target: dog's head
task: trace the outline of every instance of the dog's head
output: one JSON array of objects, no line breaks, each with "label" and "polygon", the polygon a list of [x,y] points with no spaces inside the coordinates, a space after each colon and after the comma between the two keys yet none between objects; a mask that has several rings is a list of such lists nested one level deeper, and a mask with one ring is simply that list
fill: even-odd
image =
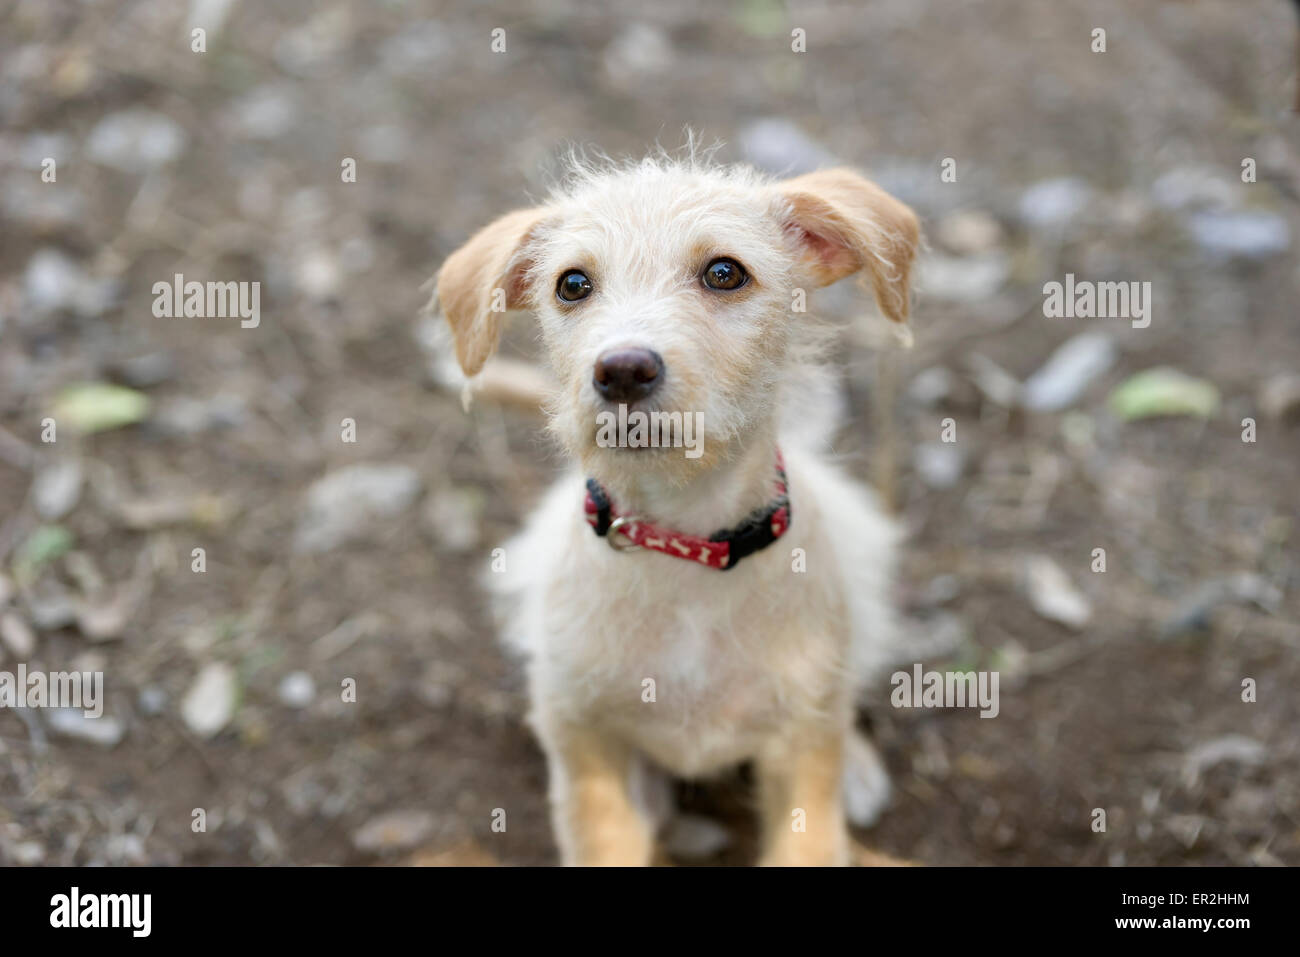
[{"label": "dog's head", "polygon": [[[561,390],[552,412],[551,428],[591,474],[614,480],[621,469],[660,469],[683,474],[726,458],[730,448],[770,424],[795,325],[808,290],[860,272],[869,277],[879,306],[886,317],[900,323],[907,319],[909,271],[918,242],[918,222],[910,209],[855,172],[836,168],[774,183],[747,169],[648,161],[636,166],[583,174],[544,204],[511,212],[481,230],[447,259],[437,278],[436,298],[453,332],[459,364],[468,377],[477,373],[497,347],[507,309],[534,311]],[[630,413],[681,413],[703,428],[702,454],[687,458],[680,448],[632,449],[602,440],[621,404]]]}]

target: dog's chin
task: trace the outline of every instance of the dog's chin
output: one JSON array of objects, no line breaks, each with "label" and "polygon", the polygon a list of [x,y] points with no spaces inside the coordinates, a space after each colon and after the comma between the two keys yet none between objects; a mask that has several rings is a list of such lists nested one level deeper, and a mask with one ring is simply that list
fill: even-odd
[{"label": "dog's chin", "polygon": [[595,434],[585,434],[568,443],[569,450],[580,463],[586,475],[595,477],[602,481],[617,484],[654,474],[673,486],[685,485],[722,461],[721,444],[709,441],[707,437],[693,449],[681,447],[629,446],[604,446],[599,443]]}]

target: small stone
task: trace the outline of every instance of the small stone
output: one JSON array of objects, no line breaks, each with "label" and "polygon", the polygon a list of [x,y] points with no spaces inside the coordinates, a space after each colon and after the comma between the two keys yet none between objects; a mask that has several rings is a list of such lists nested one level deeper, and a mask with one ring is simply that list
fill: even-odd
[{"label": "small stone", "polygon": [[50,728],[56,735],[93,744],[110,749],[117,745],[125,735],[125,726],[118,719],[103,715],[97,718],[87,717],[82,708],[52,708],[47,710],[47,722]]},{"label": "small stone", "polygon": [[1300,374],[1292,373],[1284,373],[1268,377],[1259,387],[1257,403],[1261,411],[1269,418],[1281,421],[1300,416]]},{"label": "small stone", "polygon": [[317,480],[307,489],[305,507],[296,533],[295,548],[302,553],[327,551],[368,531],[376,519],[397,516],[411,506],[420,492],[421,483],[418,473],[411,467],[393,464],[358,464],[338,469]]},{"label": "small stone", "polygon": [[96,317],[109,306],[116,294],[117,283],[112,280],[93,278],[76,262],[57,248],[44,248],[35,252],[27,264],[23,278],[23,289],[26,305],[33,316],[40,318],[62,311],[70,311],[84,317]]},{"label": "small stone", "polygon": [[45,846],[37,841],[25,841],[13,845],[8,848],[8,855],[13,862],[20,866],[35,866],[44,862],[46,855]]},{"label": "small stone", "polygon": [[1009,258],[1004,253],[994,252],[974,256],[956,257],[934,254],[926,257],[921,261],[918,286],[927,297],[946,302],[972,302],[990,298],[1002,288],[1010,274]]},{"label": "small stone", "polygon": [[210,662],[202,668],[181,704],[181,716],[190,730],[203,739],[210,739],[226,727],[234,716],[238,689],[236,673],[230,665],[219,662]]},{"label": "small stone", "polygon": [[92,161],[127,173],[147,172],[176,160],[184,151],[187,139],[185,132],[178,124],[162,113],[139,108],[133,108],[106,115],[93,129],[86,143],[86,153]]},{"label": "small stone", "polygon": [[63,586],[48,579],[39,582],[24,594],[24,602],[31,622],[39,631],[54,631],[68,626],[74,623],[77,617],[77,604],[72,594]]},{"label": "small stone", "polygon": [[1265,762],[1268,752],[1260,742],[1242,735],[1230,734],[1207,741],[1189,750],[1185,756],[1183,774],[1186,787],[1194,787],[1206,772],[1222,763],[1234,763],[1247,767],[1257,767]]},{"label": "small stone", "polygon": [[615,85],[626,90],[634,90],[647,81],[664,74],[673,66],[674,54],[671,39],[660,27],[644,22],[632,22],[623,27],[604,51],[603,64],[606,76]]},{"label": "small stone", "polygon": [[0,618],[0,639],[19,661],[29,661],[35,652],[37,639],[34,631],[24,618],[15,611],[6,611]]},{"label": "small stone", "polygon": [[305,251],[295,266],[295,283],[299,292],[307,298],[320,302],[327,302],[336,298],[340,290],[341,274],[337,257],[327,249],[317,248]]},{"label": "small stone", "polygon": [[140,389],[156,387],[173,379],[176,374],[176,364],[172,356],[165,352],[151,352],[116,361],[112,367],[114,374],[131,387]]},{"label": "small stone", "polygon": [[1041,412],[1060,411],[1075,403],[1093,382],[1108,371],[1116,360],[1116,349],[1111,337],[1099,332],[1085,332],[1072,337],[1054,351],[1045,364],[1024,381],[1021,392],[1021,403],[1029,410]]},{"label": "small stone", "polygon": [[85,600],[80,603],[77,610],[77,625],[82,635],[91,641],[98,642],[113,640],[121,637],[129,624],[135,611],[139,596],[135,589],[129,586],[122,586],[114,594]]},{"label": "small stone", "polygon": [[1094,200],[1094,190],[1086,181],[1073,177],[1061,177],[1041,181],[1032,185],[1022,194],[1019,205],[1019,213],[1023,222],[1031,228],[1046,230],[1058,229],[1066,226]]},{"label": "small stone", "polygon": [[436,710],[446,708],[454,702],[456,689],[464,685],[469,677],[463,668],[449,661],[434,660],[427,665],[416,689],[418,695],[425,704]]},{"label": "small stone", "polygon": [[279,684],[278,693],[281,702],[292,709],[302,709],[308,707],[314,699],[316,693],[316,689],[314,681],[310,674],[302,671],[295,671],[285,676]]},{"label": "small stone", "polygon": [[959,481],[965,468],[965,455],[955,443],[934,442],[917,445],[913,452],[913,466],[918,475],[927,486],[934,489],[945,489],[954,487]]},{"label": "small stone", "polygon": [[1054,561],[1044,556],[1035,556],[1025,560],[1023,572],[1023,586],[1034,610],[1043,617],[1077,630],[1083,628],[1093,616],[1091,602],[1073,585],[1068,576]]},{"label": "small stone", "polygon": [[80,497],[84,475],[81,464],[76,459],[66,459],[43,468],[36,474],[31,491],[34,506],[38,514],[46,520],[58,520],[72,511]]},{"label": "small stone", "polygon": [[478,547],[482,539],[480,523],[486,504],[481,491],[471,488],[442,488],[431,495],[425,510],[426,521],[438,542],[449,552],[462,553],[471,551]]},{"label": "small stone", "polygon": [[1003,238],[1002,227],[993,216],[983,210],[963,210],[949,215],[940,220],[936,230],[937,239],[950,251],[960,256],[970,256],[986,253],[1001,245]]},{"label": "small stone", "polygon": [[742,128],[739,135],[739,144],[742,156],[746,161],[759,168],[778,175],[795,175],[834,165],[835,158],[826,148],[812,139],[795,124],[785,118],[764,118],[751,122]]},{"label": "small stone", "polygon": [[243,424],[248,418],[247,404],[243,397],[233,393],[223,393],[206,398],[183,396],[174,398],[161,405],[152,417],[150,426],[167,435],[191,436],[214,430],[236,427]]},{"label": "small stone", "polygon": [[1234,212],[1203,212],[1194,214],[1186,221],[1192,237],[1202,252],[1210,259],[1220,261],[1235,259],[1262,260],[1280,255],[1289,249],[1291,241],[1290,228],[1286,219],[1282,215],[1270,212],[1250,210]]},{"label": "small stone", "polygon": [[670,821],[663,838],[665,848],[670,855],[687,860],[705,860],[716,856],[728,848],[732,841],[730,833],[725,827],[708,818],[691,814],[678,814]]},{"label": "small stone", "polygon": [[1152,185],[1151,194],[1156,204],[1165,209],[1179,211],[1202,208],[1222,209],[1231,206],[1239,188],[1213,170],[1196,167],[1177,167],[1160,176]]},{"label": "small stone", "polygon": [[931,578],[921,592],[921,600],[924,605],[932,607],[946,604],[957,598],[961,592],[961,583],[957,576],[950,574],[941,574]]},{"label": "small stone", "polygon": [[372,819],[352,835],[353,845],[362,852],[380,854],[409,850],[426,840],[433,832],[435,823],[432,815],[425,811],[406,810],[386,813]]},{"label": "small stone", "polygon": [[301,114],[299,105],[287,86],[265,85],[257,88],[237,102],[232,108],[234,123],[239,134],[250,139],[271,140],[283,135],[286,129],[291,127]]},{"label": "small stone", "polygon": [[908,385],[905,394],[910,401],[927,408],[936,406],[948,399],[953,393],[955,387],[954,376],[950,370],[942,366],[933,366],[918,372]]},{"label": "small stone", "polygon": [[156,685],[150,685],[140,689],[137,698],[137,706],[141,714],[150,717],[155,717],[163,713],[168,701],[168,695],[164,689]]}]

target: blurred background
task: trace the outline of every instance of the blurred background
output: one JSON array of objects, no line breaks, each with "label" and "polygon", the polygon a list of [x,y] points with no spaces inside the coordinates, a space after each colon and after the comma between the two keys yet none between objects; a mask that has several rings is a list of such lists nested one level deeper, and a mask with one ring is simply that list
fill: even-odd
[{"label": "blurred background", "polygon": [[[1046,3],[1032,0],[694,3],[0,0],[0,668],[104,671],[106,714],[0,710],[0,864],[552,863],[543,759],[524,726],[521,670],[499,651],[476,579],[491,547],[513,531],[560,464],[530,413],[479,402],[468,416],[439,382],[420,286],[471,230],[544,190],[559,151],[576,142],[625,156],[680,143],[686,125],[723,144],[718,156],[790,173],[838,162],[860,166],[922,214],[929,240],[914,317],[915,348],[876,355],[861,293],[836,286],[811,304],[843,319],[850,422],[836,449],[848,469],[886,489],[908,531],[902,601],[933,643],[926,667],[998,669],[1002,712],[869,710],[897,787],[893,807],[860,844],[894,858],[928,864],[1300,864],[1300,639],[1298,587],[1300,137],[1295,113],[1297,11],[1284,0]],[[675,861],[744,861],[752,841],[744,776],[683,791],[692,815],[668,842]],[[1151,283],[1151,324],[1043,317],[1043,283],[1077,279]],[[261,321],[155,318],[152,285],[188,279],[261,282]],[[507,352],[528,357],[533,336],[523,321]],[[57,420],[57,442],[40,441],[44,418]],[[938,441],[949,417],[959,441]]]}]

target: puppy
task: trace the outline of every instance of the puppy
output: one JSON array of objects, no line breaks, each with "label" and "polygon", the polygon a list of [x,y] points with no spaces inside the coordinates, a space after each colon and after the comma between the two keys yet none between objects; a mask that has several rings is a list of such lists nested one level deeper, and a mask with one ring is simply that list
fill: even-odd
[{"label": "puppy", "polygon": [[[756,770],[763,864],[838,865],[849,862],[847,818],[870,820],[889,790],[882,764],[869,743],[854,732],[855,701],[864,683],[885,661],[896,623],[888,594],[898,534],[867,492],[822,459],[810,438],[821,428],[807,416],[790,423],[791,383],[806,382],[819,335],[802,306],[807,291],[859,273],[869,281],[882,314],[900,325],[908,319],[910,270],[920,235],[913,211],[852,170],[832,169],[774,182],[749,169],[660,156],[634,165],[581,168],[543,204],[515,210],[482,229],[442,264],[433,303],[447,319],[463,374],[476,377],[498,345],[507,309],[534,312],[558,387],[548,406],[550,429],[574,461],[575,469],[552,488],[519,535],[507,544],[489,580],[504,603],[504,638],[527,658],[532,724],[547,756],[553,824],[563,863],[640,866],[651,861],[658,821],[651,781],[709,775],[749,760]],[[638,413],[697,428],[689,446],[607,441],[610,417]]]}]

